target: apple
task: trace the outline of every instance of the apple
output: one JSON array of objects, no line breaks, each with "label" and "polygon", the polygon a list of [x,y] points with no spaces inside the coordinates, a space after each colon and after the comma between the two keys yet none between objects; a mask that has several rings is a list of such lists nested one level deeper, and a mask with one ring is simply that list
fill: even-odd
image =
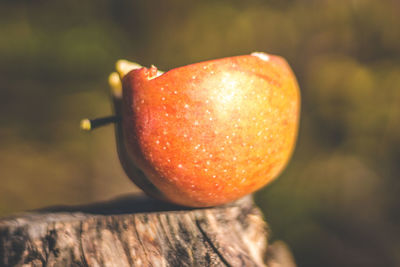
[{"label": "apple", "polygon": [[250,54],[207,61],[176,68],[163,73],[153,66],[146,68],[134,63],[120,61],[117,65],[119,76],[115,74],[110,76],[110,82],[114,90],[116,113],[120,120],[116,125],[119,156],[129,178],[151,196],[180,205],[194,207],[205,207],[218,205],[230,202],[254,192],[274,180],[280,173],[288,162],[294,148],[298,130],[300,106],[300,94],[296,78],[285,60],[278,56],[258,52]]}]

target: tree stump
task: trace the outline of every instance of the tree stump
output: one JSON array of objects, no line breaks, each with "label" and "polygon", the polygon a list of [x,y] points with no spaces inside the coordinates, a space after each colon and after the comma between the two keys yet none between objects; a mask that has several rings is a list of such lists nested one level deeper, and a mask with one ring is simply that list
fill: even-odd
[{"label": "tree stump", "polygon": [[236,202],[219,207],[200,209],[186,209],[143,197],[129,196],[112,201],[84,206],[72,207],[62,206],[49,208],[0,219],[0,266],[167,266],[266,266],[265,254],[270,258],[270,266],[295,266],[290,264],[280,265],[279,255],[282,255],[282,246],[275,247],[266,254],[268,231],[261,213],[254,203],[251,197],[246,197]]}]

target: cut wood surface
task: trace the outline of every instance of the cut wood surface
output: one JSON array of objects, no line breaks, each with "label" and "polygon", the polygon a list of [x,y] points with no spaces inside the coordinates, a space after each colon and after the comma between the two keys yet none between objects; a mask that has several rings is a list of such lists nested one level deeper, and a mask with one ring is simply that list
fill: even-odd
[{"label": "cut wood surface", "polygon": [[218,207],[202,209],[187,209],[163,203],[143,197],[127,196],[113,201],[83,206],[69,207],[65,206],[53,207],[0,219],[0,266],[267,266],[291,267],[296,265],[280,264],[279,256],[288,254],[285,259],[292,257],[283,245],[273,247],[267,254],[268,230],[261,213],[249,196],[231,204]]}]

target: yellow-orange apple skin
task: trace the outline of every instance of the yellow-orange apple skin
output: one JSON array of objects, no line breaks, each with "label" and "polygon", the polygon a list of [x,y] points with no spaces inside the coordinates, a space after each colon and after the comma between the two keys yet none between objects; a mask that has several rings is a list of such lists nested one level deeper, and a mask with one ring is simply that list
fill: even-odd
[{"label": "yellow-orange apple skin", "polygon": [[[300,105],[300,95],[297,81],[287,62],[282,57],[261,53],[254,53],[249,55],[230,57],[193,64],[173,69],[161,75],[157,74],[157,69],[153,67],[133,70],[123,77],[122,123],[124,140],[129,155],[150,182],[164,195],[159,198],[181,205],[195,207],[204,207],[224,204],[256,191],[276,178],[286,165],[293,151],[297,136]],[[146,192],[153,196],[155,192]],[[134,182],[136,177],[130,177]]]}]

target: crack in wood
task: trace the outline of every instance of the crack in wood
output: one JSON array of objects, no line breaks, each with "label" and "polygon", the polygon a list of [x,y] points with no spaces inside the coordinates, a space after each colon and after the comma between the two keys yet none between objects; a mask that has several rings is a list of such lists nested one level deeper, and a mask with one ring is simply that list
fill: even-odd
[{"label": "crack in wood", "polygon": [[138,239],[138,241],[140,245],[141,246],[147,260],[147,262],[151,265],[149,266],[153,266],[153,265],[150,261],[150,259],[145,247],[142,240],[141,239],[139,232],[137,228],[137,224],[135,218],[132,223],[133,223],[133,228],[135,232]]},{"label": "crack in wood", "polygon": [[225,258],[220,252],[216,246],[212,241],[211,239],[203,229],[200,224],[200,220],[196,220],[196,224],[199,230],[203,236],[203,237],[207,243],[208,243],[215,253],[219,258],[223,264],[224,264],[228,267],[232,267],[232,266]]},{"label": "crack in wood", "polygon": [[82,237],[83,233],[83,221],[80,221],[79,226],[78,241],[79,239],[79,249],[81,253],[81,257],[82,263],[84,266],[89,267],[89,265],[86,260],[86,257],[85,252],[83,248],[83,241]]}]

